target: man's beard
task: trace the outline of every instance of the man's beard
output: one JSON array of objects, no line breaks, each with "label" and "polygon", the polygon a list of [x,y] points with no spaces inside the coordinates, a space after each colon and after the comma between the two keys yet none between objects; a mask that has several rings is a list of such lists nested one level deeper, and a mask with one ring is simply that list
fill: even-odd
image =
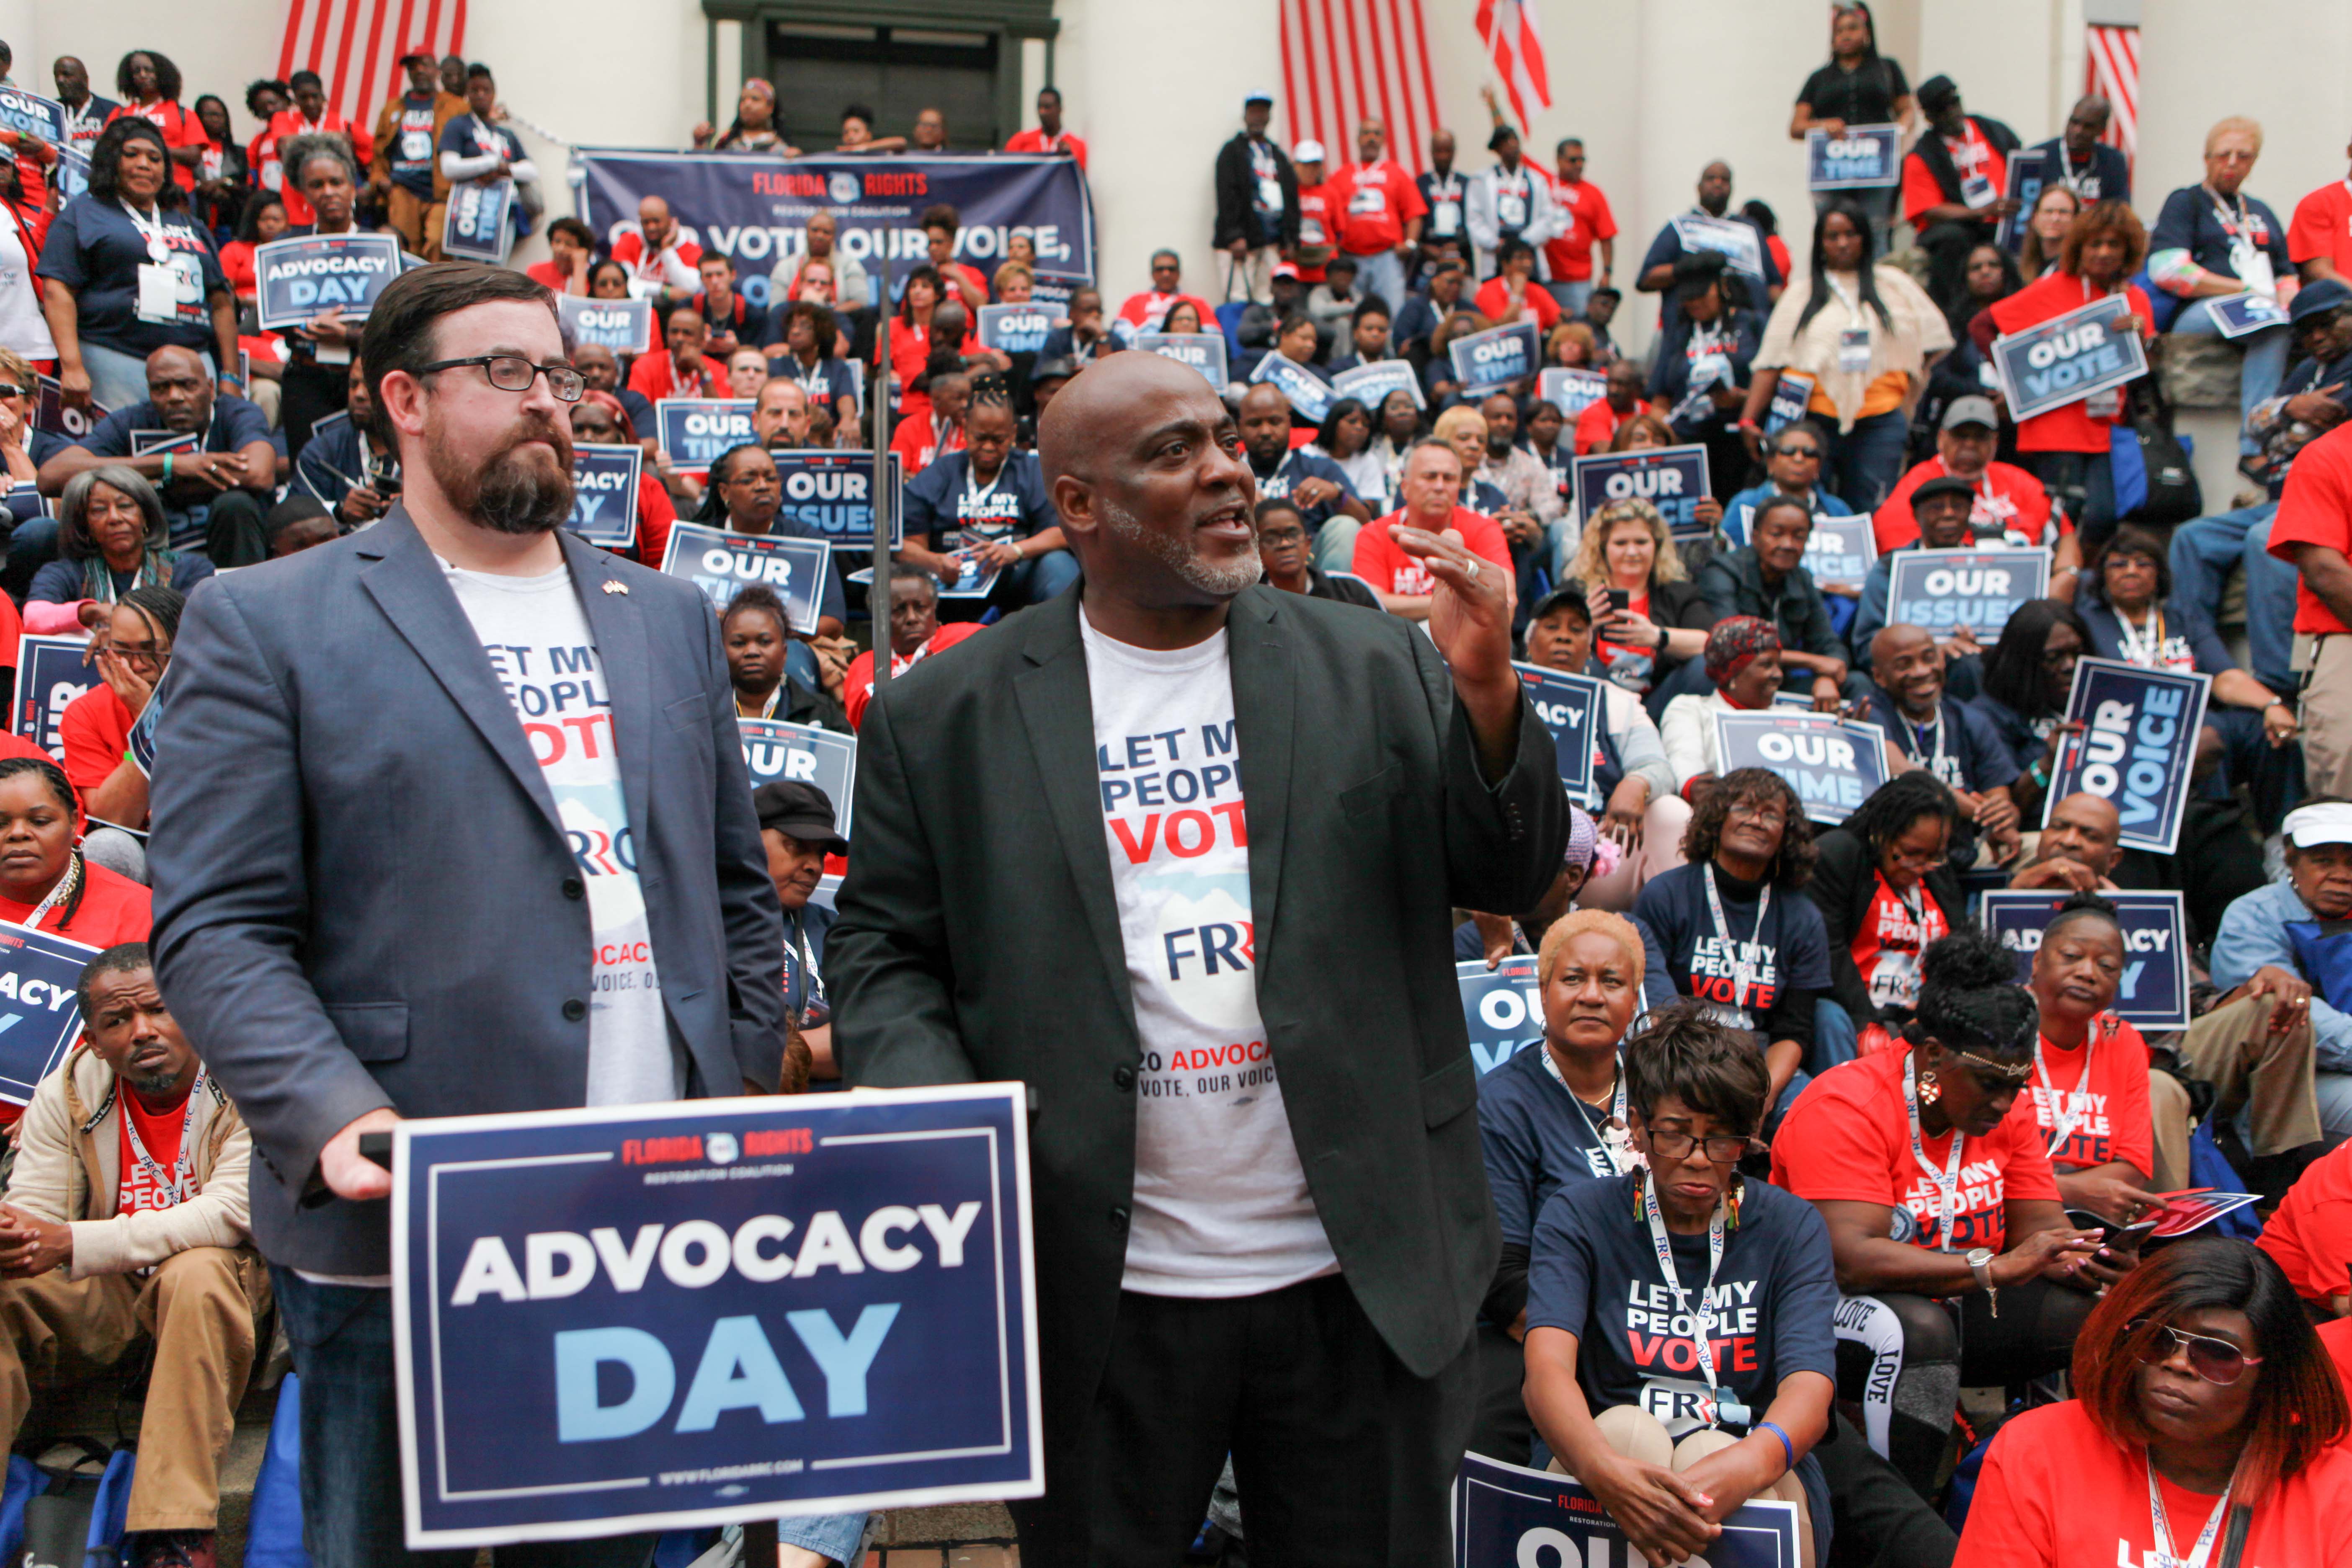
[{"label": "man's beard", "polygon": [[1147,528],[1124,509],[1106,500],[1103,509],[1105,531],[1112,537],[1157,559],[1190,587],[1220,598],[1229,598],[1260,581],[1264,571],[1254,536],[1246,552],[1220,566],[1202,560],[1179,539]]},{"label": "man's beard", "polygon": [[[428,466],[450,504],[475,524],[497,532],[520,535],[550,532],[567,520],[572,509],[572,446],[568,435],[552,423],[527,419],[514,430],[507,445],[487,458],[468,467],[442,439],[437,412],[426,433]],[[520,453],[520,447],[533,440],[546,440],[557,453],[558,469],[551,475]]]},{"label": "man's beard", "polygon": [[176,1074],[168,1071],[145,1075],[127,1075],[131,1087],[140,1095],[152,1099],[160,1098],[171,1092],[177,1085]]}]

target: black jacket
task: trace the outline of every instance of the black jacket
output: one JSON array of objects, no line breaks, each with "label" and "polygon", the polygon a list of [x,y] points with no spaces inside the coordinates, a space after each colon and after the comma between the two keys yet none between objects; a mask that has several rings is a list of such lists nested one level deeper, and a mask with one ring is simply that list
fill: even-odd
[{"label": "black jacket", "polygon": [[[1852,954],[1852,943],[1870,909],[1875,888],[1875,866],[1868,847],[1855,833],[1834,827],[1816,838],[1817,861],[1806,891],[1821,910],[1827,931],[1832,981],[1829,996],[1847,1010],[1858,1029],[1872,1022],[1893,1023],[1871,1003],[1868,990]],[[1948,927],[1957,930],[1964,918],[1965,901],[1958,879],[1948,864],[1939,864],[1923,879],[1927,893],[1943,912]]]},{"label": "black jacket", "polygon": [[[1920,136],[1911,154],[1920,159],[1937,184],[1943,203],[1964,203],[1959,176],[1940,135],[1931,128]],[[2004,161],[2021,148],[2020,139],[2004,122],[1984,116],[1969,113],[1966,117]]]},{"label": "black jacket", "polygon": [[[1499,1254],[1475,1107],[1477,1092],[1454,967],[1452,908],[1527,910],[1554,881],[1569,830],[1552,740],[1523,698],[1517,759],[1499,784],[1484,783],[1448,672],[1428,637],[1409,622],[1257,584],[1233,600],[1228,637],[1247,834],[1259,1002],[1295,1141],[1322,1226],[1357,1300],[1411,1376],[1431,1377],[1465,1349]],[[880,686],[864,719],[856,797],[857,847],[825,953],[845,1078],[860,1088],[1024,1079],[1034,1095],[1030,1134],[1048,1471],[1074,1458],[1111,1345],[1133,1201],[1139,1037],[1103,828],[1078,593],[1068,593]]]},{"label": "black jacket", "polygon": [[1268,233],[1256,209],[1248,134],[1240,132],[1219,150],[1214,169],[1216,208],[1212,243],[1221,250],[1240,237],[1253,249],[1274,244],[1287,250],[1298,242],[1298,183],[1293,164],[1279,144],[1268,139],[1276,161],[1285,204],[1275,232]]}]

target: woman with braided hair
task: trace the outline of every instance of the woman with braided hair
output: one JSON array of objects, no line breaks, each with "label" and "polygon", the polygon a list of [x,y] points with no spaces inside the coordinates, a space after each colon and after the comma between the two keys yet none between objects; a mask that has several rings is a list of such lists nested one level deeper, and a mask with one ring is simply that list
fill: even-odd
[{"label": "woman with braided hair", "polygon": [[956,595],[973,619],[990,604],[1007,613],[1053,598],[1078,580],[1077,561],[1068,549],[1036,455],[1015,448],[1016,422],[1008,382],[992,372],[972,376],[963,419],[963,445],[940,456],[907,484],[905,490],[905,543],[898,557],[930,572],[953,590],[970,564],[978,568],[978,583],[992,583],[984,595],[970,591]]}]

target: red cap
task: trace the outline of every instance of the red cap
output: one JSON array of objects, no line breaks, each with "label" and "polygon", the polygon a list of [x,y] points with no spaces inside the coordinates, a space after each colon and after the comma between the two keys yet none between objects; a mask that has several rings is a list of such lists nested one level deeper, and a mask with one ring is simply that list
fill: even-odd
[{"label": "red cap", "polygon": [[404,67],[413,59],[423,58],[430,62],[437,62],[437,57],[426,42],[420,40],[407,47],[400,56],[398,63]]}]

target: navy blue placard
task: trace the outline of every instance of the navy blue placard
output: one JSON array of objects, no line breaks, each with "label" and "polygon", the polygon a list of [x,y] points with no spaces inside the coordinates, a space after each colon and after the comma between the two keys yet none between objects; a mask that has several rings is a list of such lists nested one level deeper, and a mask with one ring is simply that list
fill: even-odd
[{"label": "navy blue placard", "polygon": [[1493,1071],[1518,1051],[1539,1045],[1545,1034],[1535,955],[1512,955],[1490,972],[1483,959],[1456,963],[1461,999],[1474,1061],[1480,1077]]},{"label": "navy blue placard", "polygon": [[837,832],[845,841],[850,837],[856,752],[856,738],[809,725],[738,716],[738,721],[752,788],[779,781],[809,783],[824,791],[834,806]]},{"label": "navy blue placard", "polygon": [[1252,384],[1271,384],[1285,395],[1294,412],[1309,422],[1318,423],[1327,416],[1333,395],[1332,388],[1315,373],[1278,353],[1269,353],[1257,364],[1250,378]]},{"label": "navy blue placard", "polygon": [[1996,244],[2012,254],[2021,252],[2026,229],[2038,198],[2048,183],[2047,153],[2021,149],[2009,153],[2005,167],[2005,196],[2018,203],[2018,210],[2000,220],[1996,232]]},{"label": "navy blue placard", "polygon": [[2050,551],[2037,550],[1905,550],[1891,554],[1886,625],[1916,625],[1942,637],[1966,626],[1988,651],[2012,614],[2025,604],[2047,595],[2050,573]]},{"label": "navy blue placard", "polygon": [[446,258],[503,264],[514,237],[509,216],[515,188],[512,179],[500,179],[487,184],[469,180],[450,184],[441,247]]},{"label": "navy blue placard", "polygon": [[2223,337],[2234,340],[2253,331],[2289,323],[2288,313],[2272,296],[2250,291],[2237,295],[2209,300],[2208,310]]},{"label": "navy blue placard", "polygon": [[21,637],[16,657],[14,698],[15,732],[40,745],[62,764],[63,750],[58,724],[68,703],[102,683],[95,667],[87,661],[88,637],[26,634]]},{"label": "navy blue placard", "polygon": [[2177,847],[2211,679],[2205,675],[2148,670],[2117,660],[2086,658],[2077,661],[2066,716],[2087,726],[2083,735],[2063,741],[2045,798],[2045,817],[2052,805],[2081,791],[2109,800],[2119,812],[2122,845],[2170,856]]},{"label": "navy blue placard", "polygon": [[1602,684],[1600,680],[1514,661],[1513,667],[1542,721],[1555,738],[1557,763],[1563,785],[1573,799],[1585,802],[1591,798],[1596,728],[1602,719]]},{"label": "navy blue placard", "polygon": [[1008,353],[1038,353],[1053,327],[1055,311],[1049,307],[1034,301],[1025,303],[986,305],[978,313],[977,334],[982,346]]},{"label": "navy blue placard", "polygon": [[1807,131],[1808,188],[1814,192],[1889,188],[1901,181],[1902,127],[1886,124],[1846,127],[1834,136],[1818,128]]},{"label": "navy blue placard", "polygon": [[254,258],[259,322],[264,331],[278,331],[300,325],[329,309],[341,309],[346,320],[364,320],[378,294],[401,273],[401,246],[396,235],[354,234],[299,237],[273,241],[255,248]]},{"label": "navy blue placard", "polygon": [[618,354],[635,354],[652,351],[656,338],[653,302],[647,299],[596,300],[560,293],[556,300],[559,321],[575,345],[590,343],[604,346]]},{"label": "navy blue placard", "polygon": [[[1454,1568],[1638,1568],[1646,1561],[1595,1497],[1565,1475],[1526,1468],[1465,1453],[1457,1472],[1453,1499]],[[1798,1504],[1761,1500],[1745,1504],[1723,1518],[1720,1534],[1689,1563],[1710,1568],[1800,1568]]]},{"label": "navy blue placard", "polygon": [[1425,407],[1425,398],[1418,378],[1408,361],[1386,360],[1359,365],[1335,375],[1331,383],[1336,396],[1355,398],[1363,404],[1377,427],[1379,409],[1392,391],[1406,391],[1417,409]]},{"label": "navy blue placard", "polygon": [[[2125,965],[2111,1011],[2143,1030],[2184,1028],[2189,1020],[2184,900],[2180,891],[2101,890],[2100,896],[2115,905],[2124,936]],[[2019,984],[2026,984],[2047,922],[2071,894],[2067,889],[1998,890],[1983,894],[1981,917],[1987,929],[2017,956]]]},{"label": "navy blue placard", "polygon": [[1779,375],[1767,412],[1765,433],[1768,437],[1774,436],[1806,416],[1815,381],[1810,373],[1784,369]]},{"label": "navy blue placard", "polygon": [[1079,289],[1090,286],[1091,279],[1084,273],[1062,272],[1039,269],[1032,272],[1032,302],[1044,305],[1053,312],[1057,325],[1068,320],[1070,296]]},{"label": "navy blue placard", "polygon": [[[1135,350],[1159,354],[1188,365],[1201,373],[1212,387],[1221,391],[1227,384],[1226,342],[1220,332],[1192,333],[1139,333],[1131,345]],[[1314,388],[1297,388],[1297,393],[1311,396],[1319,391],[1327,407],[1335,392],[1318,382]],[[1297,402],[1293,387],[1286,383],[1281,388]],[[1285,370],[1294,369],[1288,360],[1280,362]]]},{"label": "navy blue placard", "polygon": [[[1872,520],[1866,515],[1833,518],[1816,513],[1801,562],[1818,585],[1834,582],[1860,584],[1877,558]],[[1750,508],[1746,536],[1753,543],[1753,511]]]},{"label": "navy blue placard", "polygon": [[727,450],[756,439],[752,423],[755,399],[664,398],[655,402],[657,445],[669,455],[677,471],[699,477],[707,475],[711,463]]},{"label": "navy blue placard", "polygon": [[995,1084],[401,1121],[394,1130],[394,1322],[406,1544],[420,1551],[1041,1494],[1043,1471],[1024,1086]]},{"label": "navy blue placard", "polygon": [[28,1103],[39,1080],[54,1068],[79,1036],[81,1019],[76,989],[81,972],[100,950],[52,933],[0,921],[0,1100],[19,1104]]},{"label": "navy blue placard", "polygon": [[47,498],[42,495],[35,479],[14,482],[6,493],[5,501],[11,526],[21,524],[34,518],[51,515]]},{"label": "navy blue placard", "polygon": [[1995,340],[1990,358],[2009,403],[2010,416],[2019,422],[2138,379],[2148,368],[2136,318],[2123,296],[2102,298],[2048,321]]},{"label": "navy blue placard", "polygon": [[826,541],[772,535],[745,535],[681,521],[672,525],[660,570],[691,579],[721,610],[745,585],[762,582],[774,589],[786,605],[793,632],[814,636],[821,612],[824,574],[830,571],[830,545]]},{"label": "navy blue placard", "polygon": [[1833,825],[1843,820],[1886,781],[1888,768],[1884,733],[1877,725],[1777,707],[1758,712],[1714,712],[1719,758],[1718,777],[1747,767],[1763,767],[1783,777],[1796,793],[1811,821]]},{"label": "navy blue placard", "polygon": [[0,127],[23,134],[30,133],[58,148],[68,144],[66,108],[58,101],[12,85],[0,85]]},{"label": "navy blue placard", "polygon": [[1644,500],[1656,507],[1672,534],[1680,539],[1705,536],[1710,530],[1696,516],[1697,502],[1710,494],[1706,447],[1696,444],[1615,454],[1594,454],[1572,459],[1573,497],[1580,517],[1589,520],[1611,501],[1626,499]]},{"label": "navy blue placard", "polygon": [[133,457],[158,454],[167,451],[194,453],[197,449],[204,432],[174,432],[165,429],[134,429],[128,433]]},{"label": "navy blue placard", "polygon": [[574,502],[566,526],[587,542],[610,550],[626,550],[636,543],[637,511],[643,449],[635,444],[575,444],[573,468]]},{"label": "navy blue placard", "polygon": [[64,405],[60,384],[52,376],[36,371],[38,397],[31,421],[35,428],[46,430],[79,442],[112,412],[93,400],[79,410]]},{"label": "navy blue placard", "polygon": [[[1553,366],[1539,370],[1538,381],[1538,400],[1551,404],[1571,426],[1583,410],[1606,396],[1606,375],[1602,373],[1574,368]],[[1570,444],[1573,445],[1571,430]]]},{"label": "navy blue placard", "polygon": [[[782,495],[779,514],[818,532],[845,552],[862,548],[870,554],[874,526],[872,490],[874,460],[871,452],[858,449],[799,448],[770,450],[778,471]],[[886,456],[892,550],[903,545],[902,457],[893,451]]]},{"label": "navy blue placard", "polygon": [[1448,347],[1449,360],[1465,398],[1501,390],[1535,374],[1539,367],[1540,351],[1538,330],[1533,322],[1519,321],[1458,337]]}]

